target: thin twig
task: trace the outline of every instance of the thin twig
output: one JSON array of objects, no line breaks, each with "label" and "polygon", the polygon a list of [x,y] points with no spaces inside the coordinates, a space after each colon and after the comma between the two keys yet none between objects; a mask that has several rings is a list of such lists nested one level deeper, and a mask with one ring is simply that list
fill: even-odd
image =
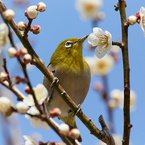
[{"label": "thin twig", "polygon": [[123,47],[122,43],[112,41],[112,45],[116,45],[123,49]]},{"label": "thin twig", "polygon": [[7,70],[6,61],[7,63],[6,58],[3,58],[3,67],[5,71],[8,75],[8,80],[10,89],[12,87],[12,83],[11,80],[8,69]]},{"label": "thin twig", "polygon": [[24,32],[24,36],[22,36],[26,38],[24,39],[27,39],[27,36],[29,35],[27,35],[31,27],[31,22],[32,24],[33,19],[30,19],[28,23],[28,25]]},{"label": "thin twig", "polygon": [[21,93],[17,87],[13,84],[12,85],[11,89],[8,84],[1,81],[0,80],[0,84],[1,84],[11,91],[17,96],[17,100],[20,101],[21,101],[26,97],[22,94],[24,93]]},{"label": "thin twig", "polygon": [[99,118],[99,122],[100,122],[102,128],[101,135],[103,136],[103,140],[102,141],[106,143],[108,145],[115,145],[114,139],[113,138],[110,132],[109,133],[109,129],[108,129],[106,124],[104,120],[102,114]]},{"label": "thin twig", "polygon": [[113,113],[111,109],[109,108],[108,103],[110,99],[108,95],[108,89],[107,76],[103,76],[102,78],[103,78],[104,89],[105,88],[103,95],[105,95],[103,97],[106,103],[108,113],[109,123],[109,127],[111,132],[114,133],[113,120],[113,114],[111,113]]}]

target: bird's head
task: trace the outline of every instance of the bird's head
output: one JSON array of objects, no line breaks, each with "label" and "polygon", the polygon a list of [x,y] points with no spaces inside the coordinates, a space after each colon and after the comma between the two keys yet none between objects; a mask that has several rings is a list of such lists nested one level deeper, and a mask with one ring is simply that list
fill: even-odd
[{"label": "bird's head", "polygon": [[81,38],[70,38],[63,41],[59,44],[57,48],[53,54],[51,58],[51,62],[54,63],[58,63],[56,64],[60,63],[58,61],[64,62],[65,61],[70,61],[76,59],[82,59],[82,45],[85,40],[88,36],[87,34],[86,36],[85,36]]}]

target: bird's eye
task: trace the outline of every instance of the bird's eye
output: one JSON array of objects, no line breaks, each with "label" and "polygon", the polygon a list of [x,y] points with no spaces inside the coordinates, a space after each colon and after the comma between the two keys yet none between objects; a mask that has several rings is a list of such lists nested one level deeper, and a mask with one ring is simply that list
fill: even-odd
[{"label": "bird's eye", "polygon": [[70,48],[72,46],[72,42],[71,41],[67,41],[65,44],[66,49],[67,48]]}]

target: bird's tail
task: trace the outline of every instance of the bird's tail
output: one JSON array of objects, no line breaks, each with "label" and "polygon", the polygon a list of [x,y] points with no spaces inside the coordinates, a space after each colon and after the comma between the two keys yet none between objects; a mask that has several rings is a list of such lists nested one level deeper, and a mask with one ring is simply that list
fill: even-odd
[{"label": "bird's tail", "polygon": [[[70,114],[66,117],[59,117],[59,119],[60,119],[64,122],[69,125],[70,129],[70,130],[74,128],[78,128],[77,127],[75,119],[75,116],[73,116],[73,112],[69,113]],[[77,140],[80,142],[82,142],[82,139],[80,135],[79,138]]]}]

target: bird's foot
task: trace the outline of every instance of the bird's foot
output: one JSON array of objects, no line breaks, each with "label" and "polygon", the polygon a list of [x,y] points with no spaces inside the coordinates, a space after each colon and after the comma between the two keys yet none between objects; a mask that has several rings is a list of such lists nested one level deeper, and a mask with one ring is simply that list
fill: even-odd
[{"label": "bird's foot", "polygon": [[51,84],[51,86],[52,88],[54,84],[58,84],[59,83],[59,79],[56,77],[55,76]]},{"label": "bird's foot", "polygon": [[77,105],[77,110],[73,115],[73,117],[80,111],[84,108],[80,107],[82,105],[80,104]]}]

